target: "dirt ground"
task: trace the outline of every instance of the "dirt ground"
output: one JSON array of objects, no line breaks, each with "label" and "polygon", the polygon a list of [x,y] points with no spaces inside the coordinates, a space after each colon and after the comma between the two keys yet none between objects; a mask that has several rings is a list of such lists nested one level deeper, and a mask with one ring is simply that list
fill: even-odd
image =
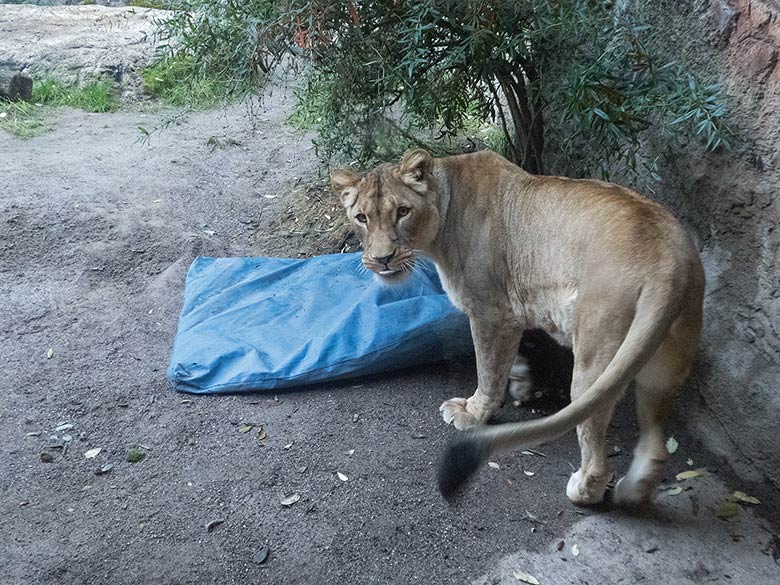
[{"label": "dirt ground", "polygon": [[[485,468],[459,505],[448,506],[437,493],[434,480],[437,457],[454,432],[439,419],[438,406],[446,397],[470,395],[475,385],[474,363],[451,364],[274,394],[211,397],[174,394],[165,380],[188,265],[196,255],[305,255],[323,250],[319,234],[290,234],[288,207],[320,176],[309,138],[286,128],[284,95],[271,96],[252,127],[242,107],[193,115],[141,145],[137,127],[153,127],[161,116],[141,113],[94,114],[62,110],[53,132],[24,142],[4,134],[0,136],[0,449],[0,583],[17,585],[291,583],[518,583],[517,569],[535,575],[541,584],[664,583],[777,583],[779,548],[770,523],[758,516],[769,506],[742,506],[728,522],[714,517],[719,497],[743,487],[678,427],[671,430],[681,445],[668,464],[667,485],[679,471],[706,466],[710,474],[682,482],[683,493],[663,491],[650,514],[634,517],[606,509],[577,509],[564,497],[566,479],[579,458],[574,433],[540,449],[544,456],[516,453],[496,458],[499,468]],[[615,469],[625,470],[636,432],[629,403],[619,413],[608,437]],[[539,412],[506,406],[498,420],[530,418]],[[137,445],[147,454],[139,463],[126,462],[126,452]],[[264,424],[266,439],[241,431],[244,424]],[[301,500],[286,508],[280,499],[298,493]],[[100,476],[94,471],[110,463],[114,467]],[[102,449],[92,460],[84,452]],[[270,550],[264,563],[255,555]]]}]

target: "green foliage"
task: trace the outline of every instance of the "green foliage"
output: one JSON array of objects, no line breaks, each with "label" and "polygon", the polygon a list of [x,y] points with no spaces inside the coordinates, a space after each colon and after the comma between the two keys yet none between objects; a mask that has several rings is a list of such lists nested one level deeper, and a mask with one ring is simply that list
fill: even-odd
[{"label": "green foliage", "polygon": [[641,135],[654,128],[666,139],[686,145],[694,135],[701,137],[705,148],[714,150],[722,144],[728,147],[729,131],[723,120],[726,113],[725,97],[717,84],[703,85],[692,75],[674,63],[663,63],[647,49],[640,36],[649,30],[624,18],[623,24],[611,28],[611,34],[616,35],[601,53],[572,66],[562,75],[556,103],[557,117],[548,129],[559,149],[558,155],[572,161],[585,174],[598,174],[608,179],[611,171],[636,176],[648,175],[655,180],[660,180],[654,161],[640,161]]},{"label": "green foliage", "polygon": [[423,0],[412,2],[393,0],[338,1],[186,0],[172,17],[161,21],[163,32],[192,60],[197,75],[213,75],[230,86],[241,82],[258,85],[280,64],[291,67],[299,78],[298,105],[290,121],[296,126],[316,129],[318,150],[324,158],[339,156],[362,162],[390,157],[408,145],[434,142],[446,150],[447,141],[465,133],[477,137],[532,172],[545,172],[545,142],[554,144],[559,161],[576,162],[581,174],[621,172],[654,177],[655,164],[641,161],[640,140],[650,129],[682,143],[698,135],[708,150],[726,143],[725,101],[717,87],[700,83],[694,76],[648,50],[646,40],[653,32],[607,0]]},{"label": "green foliage", "polygon": [[[274,2],[266,0],[185,0],[176,4],[173,14],[156,20],[163,42],[169,39],[173,43],[160,45],[167,58],[179,59],[190,58],[193,67],[190,80],[215,79],[222,83],[225,97],[245,94],[252,85],[261,85],[274,63],[263,61],[264,56],[258,49],[259,38],[266,37],[275,17]],[[279,53],[284,48],[280,44]]]},{"label": "green foliage", "polygon": [[156,97],[173,106],[187,106],[197,109],[202,109],[212,107],[232,97],[228,83],[211,75],[197,75],[194,58],[180,54],[161,59],[151,66],[144,69],[142,76],[144,90],[149,94]]},{"label": "green foliage", "polygon": [[111,112],[119,109],[119,101],[114,88],[109,82],[101,80],[92,82],[81,87],[66,86],[55,80],[34,81],[32,101],[39,104],[56,107],[63,106],[68,106],[91,112]]}]

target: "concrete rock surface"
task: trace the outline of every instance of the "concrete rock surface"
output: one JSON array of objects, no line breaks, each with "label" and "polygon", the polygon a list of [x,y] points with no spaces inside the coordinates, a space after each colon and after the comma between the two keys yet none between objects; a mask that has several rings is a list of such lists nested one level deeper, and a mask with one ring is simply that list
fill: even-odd
[{"label": "concrete rock surface", "polygon": [[575,523],[568,531],[539,550],[514,553],[500,560],[495,567],[474,581],[474,585],[516,584],[520,582],[514,574],[519,569],[535,577],[540,584],[571,585],[632,584],[639,583],[677,585],[693,585],[703,583],[737,583],[747,585],[769,585],[777,582],[779,567],[776,560],[780,554],[780,544],[767,523],[755,517],[750,509],[739,509],[735,517],[726,521],[715,517],[718,502],[729,489],[718,477],[701,477],[689,481],[686,487],[691,490],[674,495],[668,491],[660,493],[652,516],[635,516],[617,513],[585,518]]},{"label": "concrete rock surface", "polygon": [[67,84],[83,84],[103,75],[116,82],[125,96],[139,95],[141,86],[141,69],[154,61],[156,45],[154,19],[164,16],[165,11],[144,8],[92,6],[44,6],[0,4],[0,63],[21,71],[34,79],[53,78]]},{"label": "concrete rock surface", "polygon": [[680,401],[691,430],[705,441],[708,447],[726,459],[743,478],[750,478],[768,494],[780,494],[780,452],[777,448],[777,427],[780,417],[780,209],[780,68],[776,62],[780,46],[780,3],[766,0],[633,0],[633,4],[660,34],[653,41],[665,60],[677,62],[694,71],[703,80],[720,82],[726,94],[729,111],[728,123],[734,131],[733,149],[707,154],[693,146],[659,159],[663,179],[654,196],[670,208],[687,225],[701,252],[707,277],[704,328],[699,362]]}]

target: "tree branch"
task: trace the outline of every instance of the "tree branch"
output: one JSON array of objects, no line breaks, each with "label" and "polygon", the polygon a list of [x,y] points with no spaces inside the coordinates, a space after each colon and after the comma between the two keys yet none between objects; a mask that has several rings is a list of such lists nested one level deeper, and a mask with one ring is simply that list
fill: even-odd
[{"label": "tree branch", "polygon": [[506,140],[512,154],[513,162],[520,163],[520,153],[508,129],[507,122],[503,111],[503,107],[498,92],[490,80],[487,80],[487,85],[492,95],[495,102],[495,107],[498,113]]}]

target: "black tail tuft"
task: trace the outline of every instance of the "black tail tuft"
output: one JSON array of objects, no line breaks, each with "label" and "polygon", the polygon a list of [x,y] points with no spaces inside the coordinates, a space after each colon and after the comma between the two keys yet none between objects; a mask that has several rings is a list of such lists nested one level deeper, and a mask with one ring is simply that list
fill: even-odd
[{"label": "black tail tuft", "polygon": [[448,445],[440,463],[438,473],[439,490],[447,500],[453,498],[467,481],[478,469],[484,461],[484,453],[479,440],[473,435],[467,434],[460,437]]}]

